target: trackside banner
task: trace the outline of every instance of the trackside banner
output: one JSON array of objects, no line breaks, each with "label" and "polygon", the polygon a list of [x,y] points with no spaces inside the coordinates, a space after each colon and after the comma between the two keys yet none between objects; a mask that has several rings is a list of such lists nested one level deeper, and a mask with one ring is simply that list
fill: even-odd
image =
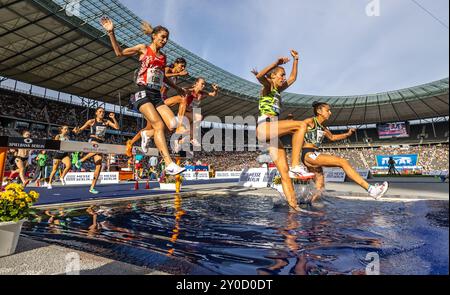
[{"label": "trackside banner", "polygon": [[[92,172],[87,172],[83,173],[68,173],[65,178],[65,182],[69,185],[80,185],[91,184],[94,177],[94,173]],[[103,172],[105,173],[101,173],[98,182],[98,184],[119,184],[120,180],[119,176],[119,172]]]}]

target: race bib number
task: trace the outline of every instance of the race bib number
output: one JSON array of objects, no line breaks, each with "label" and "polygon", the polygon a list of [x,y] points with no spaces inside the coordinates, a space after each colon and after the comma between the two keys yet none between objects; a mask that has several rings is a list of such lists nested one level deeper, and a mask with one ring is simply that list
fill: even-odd
[{"label": "race bib number", "polygon": [[317,130],[317,141],[318,143],[322,143],[324,139],[325,135],[325,132],[321,130]]},{"label": "race bib number", "polygon": [[162,86],[164,75],[162,71],[158,68],[149,68],[147,72],[147,87],[150,88],[159,90]]},{"label": "race bib number", "polygon": [[104,138],[106,135],[107,127],[105,126],[97,126],[96,135],[96,136],[100,138]]}]

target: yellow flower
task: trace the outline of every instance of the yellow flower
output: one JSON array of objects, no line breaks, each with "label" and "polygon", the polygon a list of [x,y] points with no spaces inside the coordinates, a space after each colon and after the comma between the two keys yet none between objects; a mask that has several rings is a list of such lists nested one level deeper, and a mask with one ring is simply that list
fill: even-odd
[{"label": "yellow flower", "polygon": [[28,197],[26,197],[25,200],[27,203],[31,203],[33,201],[32,198]]},{"label": "yellow flower", "polygon": [[27,205],[23,202],[20,203],[20,208],[23,208]]},{"label": "yellow flower", "polygon": [[31,191],[29,194],[34,201],[36,201],[39,197],[40,196],[39,193],[35,192],[36,191]]},{"label": "yellow flower", "polygon": [[14,184],[10,184],[4,188],[8,191],[13,191],[18,192],[18,193],[23,191],[23,186],[19,185],[20,184],[16,184],[12,183]]}]

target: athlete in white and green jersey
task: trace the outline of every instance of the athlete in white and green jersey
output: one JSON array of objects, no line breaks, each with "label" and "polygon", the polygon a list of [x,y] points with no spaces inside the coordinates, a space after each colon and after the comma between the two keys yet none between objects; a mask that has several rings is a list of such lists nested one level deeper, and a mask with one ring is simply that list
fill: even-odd
[{"label": "athlete in white and green jersey", "polygon": [[[260,72],[254,71],[253,72],[263,87],[259,104],[260,115],[258,120],[257,135],[260,142],[270,142],[269,151],[274,162],[282,178],[283,192],[290,206],[297,211],[302,211],[298,205],[294,187],[291,178],[309,178],[314,177],[314,173],[309,173],[300,167],[300,148],[303,144],[306,128],[304,123],[300,121],[286,120],[278,120],[281,113],[282,100],[280,94],[293,84],[297,80],[297,75],[299,55],[295,50],[291,50],[291,54],[294,59],[291,76],[286,81],[286,73],[282,65],[289,62],[289,58],[283,56]],[[289,168],[286,152],[279,138],[286,135],[293,135],[292,146],[293,151],[292,158],[292,169]],[[272,144],[275,139],[276,143]]]}]

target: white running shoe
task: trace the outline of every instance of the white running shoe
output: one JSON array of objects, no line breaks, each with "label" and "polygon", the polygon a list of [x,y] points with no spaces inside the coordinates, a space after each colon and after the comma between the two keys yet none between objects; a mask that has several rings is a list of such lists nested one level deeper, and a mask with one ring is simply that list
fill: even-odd
[{"label": "white running shoe", "polygon": [[48,190],[52,190],[53,188],[51,184],[48,184],[47,187]]},{"label": "white running shoe", "polygon": [[66,183],[64,179],[61,179],[61,182],[62,186],[66,186]]},{"label": "white running shoe", "polygon": [[48,183],[46,182],[45,181],[43,187],[48,187]]},{"label": "white running shoe", "polygon": [[386,193],[389,187],[389,186],[388,182],[384,182],[384,183],[380,185],[378,183],[373,186],[372,185],[370,186],[368,191],[370,196],[376,200],[378,200],[382,198]]},{"label": "white running shoe", "polygon": [[290,178],[311,178],[315,177],[315,173],[311,173],[307,171],[301,166],[297,166],[290,169],[289,174]]},{"label": "white running shoe", "polygon": [[7,186],[8,184],[8,182],[4,182],[3,181],[2,186]]},{"label": "white running shoe", "polygon": [[173,162],[165,169],[165,170],[167,174],[173,176],[178,175],[186,171],[186,169],[179,166]]},{"label": "white running shoe", "polygon": [[150,140],[150,138],[147,134],[146,131],[142,131],[141,134],[142,139],[141,142],[141,147],[144,153],[147,153],[148,151],[148,144]]}]

